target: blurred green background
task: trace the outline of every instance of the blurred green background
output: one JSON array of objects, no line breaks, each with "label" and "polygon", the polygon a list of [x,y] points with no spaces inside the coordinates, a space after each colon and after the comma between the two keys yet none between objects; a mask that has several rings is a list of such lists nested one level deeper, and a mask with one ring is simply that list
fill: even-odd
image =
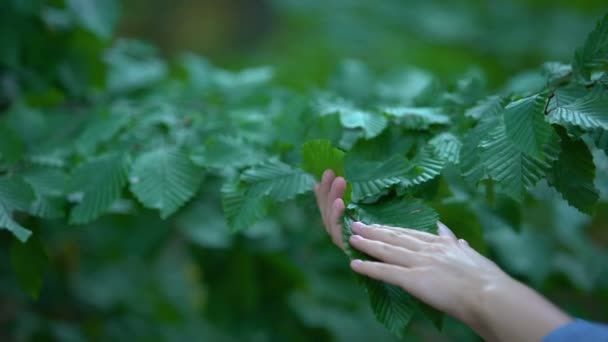
[{"label": "blurred green background", "polygon": [[[460,1],[418,0],[399,1],[329,0],[164,0],[48,0],[4,0],[0,6],[0,113],[33,140],[49,124],[58,140],[76,133],[81,116],[77,108],[121,92],[130,84],[112,83],[107,64],[126,74],[132,69],[119,69],[122,61],[106,51],[123,43],[125,36],[149,43],[131,58],[148,62],[133,81],[183,78],[184,52],[203,55],[211,64],[232,70],[259,64],[275,67],[277,84],[294,91],[309,92],[340,79],[349,92],[367,92],[366,72],[390,72],[397,67],[425,69],[449,83],[469,74],[484,74],[489,88],[514,87],[535,77],[530,70],[549,60],[568,62],[608,6],[604,0],[569,1],[565,0]],[[18,286],[10,266],[9,247],[13,238],[4,232],[0,236],[0,341],[343,341],[394,340],[372,316],[365,294],[348,269],[347,260],[326,238],[312,198],[301,198],[275,210],[272,216],[242,233],[232,235],[224,223],[218,197],[221,179],[211,176],[204,180],[196,199],[168,220],[161,220],[156,212],[140,209],[136,215],[123,215],[131,209],[120,208],[87,226],[69,226],[62,220],[24,219],[44,243],[50,259],[39,299],[31,300]],[[521,209],[506,199],[490,210],[475,202],[472,210],[457,204],[438,207],[443,220],[457,231],[464,225],[483,234],[479,245],[507,271],[534,287],[573,314],[588,319],[608,321],[608,204],[608,178],[597,177],[603,201],[593,218],[582,215],[541,184],[533,191],[533,203]],[[476,341],[476,337],[463,325],[447,317],[442,333],[424,320],[413,322],[407,341]],[[606,155],[596,154],[597,160],[608,170]],[[152,46],[158,47],[158,56],[147,60]],[[108,85],[115,87],[109,94],[99,90]],[[24,104],[31,110],[14,111]]]}]

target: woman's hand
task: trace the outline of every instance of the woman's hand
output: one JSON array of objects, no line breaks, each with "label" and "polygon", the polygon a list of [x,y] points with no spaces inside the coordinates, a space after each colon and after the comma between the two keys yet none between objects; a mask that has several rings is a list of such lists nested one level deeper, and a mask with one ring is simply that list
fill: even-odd
[{"label": "woman's hand", "polygon": [[[365,224],[357,222],[351,226],[353,234],[348,241],[352,247],[376,259],[377,261],[352,260],[351,267],[355,272],[399,286],[422,301],[461,320],[487,340],[538,341],[550,331],[571,319],[532,290],[508,276],[497,265],[474,250],[463,240],[458,240],[449,228],[442,224],[438,224],[439,236],[412,229]],[[341,220],[344,210],[343,196],[346,186],[346,181],[329,170],[323,174],[321,183],[315,185],[315,193],[324,224],[334,243],[343,249]]]}]

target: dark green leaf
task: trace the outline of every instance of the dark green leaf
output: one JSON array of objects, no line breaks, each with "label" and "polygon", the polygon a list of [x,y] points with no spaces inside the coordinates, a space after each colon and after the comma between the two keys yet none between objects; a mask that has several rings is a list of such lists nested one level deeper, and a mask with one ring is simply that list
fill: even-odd
[{"label": "dark green leaf", "polygon": [[43,244],[38,237],[33,237],[26,242],[12,241],[10,253],[10,258],[13,271],[21,288],[33,299],[37,299],[43,284],[43,277],[48,265],[48,257]]},{"label": "dark green leaf", "polygon": [[135,161],[130,176],[130,190],[145,207],[159,210],[162,218],[167,218],[188,201],[198,190],[202,177],[201,171],[188,157],[185,153],[173,148],[162,148],[141,154]]}]

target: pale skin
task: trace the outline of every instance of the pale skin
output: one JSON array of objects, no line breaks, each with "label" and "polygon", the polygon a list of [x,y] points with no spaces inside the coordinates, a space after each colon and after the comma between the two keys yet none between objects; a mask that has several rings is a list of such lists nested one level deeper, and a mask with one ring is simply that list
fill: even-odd
[{"label": "pale skin", "polygon": [[[399,286],[422,301],[452,316],[466,324],[487,341],[511,341],[534,342],[541,341],[548,333],[573,319],[533,290],[509,276],[494,263],[471,248],[465,240],[458,239],[446,225],[438,223],[439,236],[413,229],[364,224],[356,221],[352,226],[353,235],[348,242],[352,247],[379,260],[375,261],[352,260],[351,267],[357,273]],[[325,227],[335,244],[343,249],[341,219],[345,206],[342,197],[347,186],[343,177],[336,177],[332,170],[326,170],[321,181],[314,186],[317,201]]]}]

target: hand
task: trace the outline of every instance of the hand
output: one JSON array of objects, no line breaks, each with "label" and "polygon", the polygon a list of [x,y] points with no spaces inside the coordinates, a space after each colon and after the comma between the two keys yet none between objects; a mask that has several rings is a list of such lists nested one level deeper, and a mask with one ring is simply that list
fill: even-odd
[{"label": "hand", "polygon": [[[451,230],[442,223],[438,223],[439,236],[412,229],[365,224],[357,222],[352,225],[353,236],[348,240],[352,247],[379,260],[375,261],[352,260],[351,267],[355,272],[399,286],[422,301],[461,320],[487,340],[508,341],[540,341],[547,333],[572,319],[529,288],[508,276],[495,264],[475,251],[463,240],[458,240]],[[346,186],[346,181],[329,170],[323,174],[321,183],[314,186],[318,205],[327,231],[336,245],[343,248],[341,220],[344,210],[343,196]]]}]

